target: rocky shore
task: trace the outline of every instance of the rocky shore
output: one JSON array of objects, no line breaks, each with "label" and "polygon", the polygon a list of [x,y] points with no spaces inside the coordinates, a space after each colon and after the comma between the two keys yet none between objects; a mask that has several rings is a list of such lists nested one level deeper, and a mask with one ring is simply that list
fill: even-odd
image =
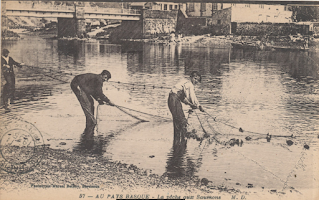
[{"label": "rocky shore", "polygon": [[112,162],[102,156],[93,154],[89,152],[71,152],[64,150],[53,149],[46,147],[45,152],[45,156],[38,165],[31,172],[23,174],[10,174],[3,171],[0,172],[1,185],[0,190],[4,190],[9,193],[13,192],[17,189],[22,190],[33,188],[51,189],[58,188],[74,188],[78,189],[87,188],[94,188],[103,191],[114,190],[114,188],[119,188],[124,191],[144,190],[148,191],[153,189],[161,191],[169,190],[185,194],[219,193],[240,194],[240,191],[222,186],[214,186],[213,183],[203,179],[201,180],[195,177],[182,179],[170,179],[164,175],[160,176],[155,174],[148,170],[140,169],[135,166],[119,162]]},{"label": "rocky shore", "polygon": [[[220,46],[225,45],[229,45],[232,43],[237,43],[253,45],[259,47],[261,44],[266,47],[275,47],[298,48],[305,48],[305,44],[307,48],[317,47],[318,40],[312,36],[293,35],[281,36],[252,36],[230,35],[226,35],[216,36],[208,34],[202,35],[192,35],[186,36],[173,34],[169,36],[163,36],[151,38],[143,39],[122,39],[121,42],[142,42],[147,43],[170,44],[198,44],[202,46],[207,46],[216,45]],[[86,37],[70,37],[56,38],[56,30],[49,29],[51,30],[41,29],[37,30],[13,29],[6,32],[2,37],[3,40],[13,40],[24,39],[19,34],[32,35],[38,35],[44,37],[48,37],[55,38],[61,40],[91,40],[97,39],[108,40],[110,35],[120,24],[116,24],[114,25],[110,25],[106,27],[98,29],[95,29],[90,32],[88,32]]]}]

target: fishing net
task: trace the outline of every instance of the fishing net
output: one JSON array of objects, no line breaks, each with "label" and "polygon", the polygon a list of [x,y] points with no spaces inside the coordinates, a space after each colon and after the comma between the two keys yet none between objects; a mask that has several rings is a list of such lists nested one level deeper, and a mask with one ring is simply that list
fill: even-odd
[{"label": "fishing net", "polygon": [[280,135],[267,133],[257,132],[246,130],[241,127],[233,125],[229,120],[215,117],[206,112],[199,112],[195,110],[189,110],[188,115],[188,125],[187,132],[186,136],[200,141],[206,139],[210,141],[214,141],[218,144],[226,146],[235,146],[233,145],[241,146],[245,143],[268,142],[274,142],[281,145],[290,146],[294,144],[303,144],[304,149],[309,149],[310,147],[306,142],[305,138],[300,135],[296,135],[292,134],[289,135],[285,134]]}]

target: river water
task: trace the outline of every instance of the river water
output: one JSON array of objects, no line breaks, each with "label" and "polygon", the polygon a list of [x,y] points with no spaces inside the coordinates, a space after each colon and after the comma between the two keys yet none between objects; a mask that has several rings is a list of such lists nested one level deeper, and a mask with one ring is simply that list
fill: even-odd
[{"label": "river water", "polygon": [[[130,114],[146,118],[151,122],[141,123],[112,106],[98,106],[98,124],[94,147],[97,155],[150,170],[154,173],[174,178],[187,178],[194,177],[205,178],[217,185],[239,189],[258,188],[281,189],[292,187],[297,189],[312,188],[315,184],[313,178],[314,157],[318,152],[319,79],[318,71],[319,55],[318,48],[314,47],[309,52],[289,51],[250,51],[239,49],[233,49],[228,45],[174,44],[146,44],[140,43],[110,44],[106,41],[63,41],[32,36],[26,36],[19,41],[4,41],[1,47],[10,49],[10,57],[29,66],[16,70],[17,81],[16,102],[10,115],[18,115],[35,124],[41,132],[46,142],[50,147],[75,151],[81,150],[82,145],[80,136],[85,126],[85,120],[80,105],[68,86],[74,75],[88,72],[98,73],[107,68],[112,74],[111,82],[105,84],[105,92],[113,102],[119,105],[152,115],[144,115],[135,111]],[[198,111],[190,116],[189,122],[199,133],[204,123],[213,127],[206,132],[218,132],[220,140],[226,142],[233,138],[243,140],[243,145],[226,146],[207,139],[200,141],[189,139],[185,142],[173,146],[173,127],[167,104],[167,99],[170,87],[194,70],[199,71],[203,76],[202,83],[196,86],[197,97],[209,115]],[[266,139],[267,132],[272,135],[289,136],[293,134],[297,138],[273,137],[269,143]],[[289,146],[286,140],[292,140],[294,144]],[[305,144],[311,146],[308,150],[304,148]],[[245,132],[237,131],[240,126]],[[210,117],[216,117],[217,123]],[[253,139],[246,140],[247,135]]]}]

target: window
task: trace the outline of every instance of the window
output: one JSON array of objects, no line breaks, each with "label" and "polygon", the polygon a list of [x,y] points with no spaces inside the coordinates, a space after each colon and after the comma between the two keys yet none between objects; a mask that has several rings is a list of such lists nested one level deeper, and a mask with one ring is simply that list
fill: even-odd
[{"label": "window", "polygon": [[172,10],[173,6],[171,5],[169,5],[169,10]]},{"label": "window", "polygon": [[250,7],[250,4],[245,4],[245,7]]},{"label": "window", "polygon": [[200,11],[203,12],[207,11],[206,10],[206,3],[202,3],[200,4],[201,8]]},{"label": "window", "polygon": [[221,3],[221,9],[223,9],[223,3]]},{"label": "window", "polygon": [[213,3],[212,6],[212,10],[217,10],[218,6],[217,8],[217,3]]},{"label": "window", "polygon": [[194,12],[195,11],[194,4],[195,3],[189,3],[188,10],[190,12]]},{"label": "window", "polygon": [[167,10],[167,4],[164,4],[164,10]]},{"label": "window", "polygon": [[259,8],[264,9],[264,5],[260,4],[259,7]]},{"label": "window", "polygon": [[178,8],[178,6],[176,4],[175,7],[176,11]]},{"label": "window", "polygon": [[284,7],[284,11],[288,11],[288,6],[285,5]]}]

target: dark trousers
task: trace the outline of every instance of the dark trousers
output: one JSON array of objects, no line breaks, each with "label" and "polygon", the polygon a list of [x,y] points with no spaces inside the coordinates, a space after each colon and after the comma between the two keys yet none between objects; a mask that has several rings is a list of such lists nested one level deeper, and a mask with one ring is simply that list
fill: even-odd
[{"label": "dark trousers", "polygon": [[5,80],[6,82],[3,88],[2,98],[5,109],[6,107],[7,109],[8,105],[9,98],[11,102],[13,102],[15,90],[15,75],[13,74],[8,74],[6,75],[5,76]]},{"label": "dark trousers", "polygon": [[174,142],[179,142],[185,140],[185,134],[187,130],[186,128],[187,126],[187,121],[185,117],[185,115],[183,111],[181,101],[175,93],[170,93],[169,95],[168,102],[168,106],[172,115],[173,119],[174,131]]},{"label": "dark trousers", "polygon": [[80,103],[86,118],[86,127],[84,131],[84,134],[89,135],[93,135],[94,133],[94,129],[96,125],[96,120],[94,116],[94,103],[93,98],[89,95],[88,95],[79,87],[72,87],[72,89],[78,99]]}]

